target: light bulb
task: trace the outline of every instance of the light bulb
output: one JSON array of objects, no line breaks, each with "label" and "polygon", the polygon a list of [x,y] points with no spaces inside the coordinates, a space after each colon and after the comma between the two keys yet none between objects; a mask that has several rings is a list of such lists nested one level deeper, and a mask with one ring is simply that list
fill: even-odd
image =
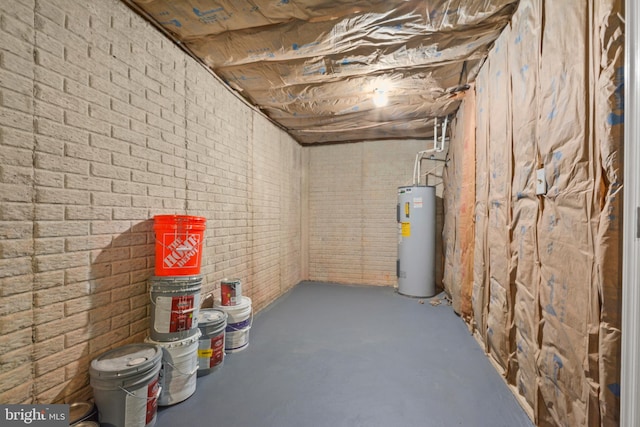
[{"label": "light bulb", "polygon": [[388,98],[384,90],[376,89],[375,88],[373,99],[374,105],[377,107],[383,107],[387,105],[388,103]]}]

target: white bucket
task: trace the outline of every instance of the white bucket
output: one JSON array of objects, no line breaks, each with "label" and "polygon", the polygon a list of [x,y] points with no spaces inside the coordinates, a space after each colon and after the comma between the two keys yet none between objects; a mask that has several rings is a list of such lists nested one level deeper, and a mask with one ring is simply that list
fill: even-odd
[{"label": "white bucket", "polygon": [[159,373],[161,368],[162,350],[155,345],[138,343],[126,345],[106,352],[92,360],[89,371],[90,375],[90,381],[93,391],[101,425],[106,426],[148,427],[155,426],[158,398],[161,391],[159,383]]},{"label": "white bucket", "polygon": [[223,306],[220,300],[214,300],[214,307],[227,313],[228,317],[225,338],[225,349],[227,353],[232,353],[240,351],[246,348],[249,343],[249,332],[251,328],[252,320],[252,313],[251,298],[242,295],[240,302],[234,306]]},{"label": "white bucket", "polygon": [[150,279],[151,289],[151,321],[150,336],[152,340],[162,342],[183,340],[192,336],[197,329],[197,319],[200,303],[200,295],[202,276],[179,276],[167,277],[157,276]]},{"label": "white bucket", "polygon": [[162,368],[160,372],[159,381],[161,387],[161,391],[158,401],[158,405],[163,406],[172,405],[184,401],[194,393],[196,389],[196,381],[198,365],[197,354],[199,336],[201,331],[197,330],[191,337],[179,341],[167,342],[157,342],[147,338],[145,341],[156,345],[162,348]]},{"label": "white bucket", "polygon": [[198,376],[204,376],[218,369],[223,365],[224,357],[225,329],[227,325],[227,315],[224,311],[217,309],[201,309],[198,316],[198,326],[202,335],[199,340],[198,353]]}]

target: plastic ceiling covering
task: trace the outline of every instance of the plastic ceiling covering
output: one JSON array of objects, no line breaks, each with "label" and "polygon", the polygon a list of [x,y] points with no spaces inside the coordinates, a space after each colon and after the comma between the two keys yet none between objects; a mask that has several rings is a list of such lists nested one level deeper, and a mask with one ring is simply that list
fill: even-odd
[{"label": "plastic ceiling covering", "polygon": [[210,68],[225,82],[287,131],[302,144],[387,139],[432,138],[434,119],[453,114],[458,108],[461,96],[475,78],[488,52],[516,9],[519,0],[179,0],[124,0],[130,6],[166,32]]}]

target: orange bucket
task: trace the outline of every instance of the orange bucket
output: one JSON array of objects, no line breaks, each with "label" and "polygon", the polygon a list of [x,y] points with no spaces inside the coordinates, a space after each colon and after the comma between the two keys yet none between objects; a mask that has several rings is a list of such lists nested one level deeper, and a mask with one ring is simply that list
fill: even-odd
[{"label": "orange bucket", "polygon": [[201,259],[204,237],[204,232],[206,228],[206,218],[186,215],[155,215],[154,219],[155,243],[155,276],[187,276],[200,274],[201,264]]}]

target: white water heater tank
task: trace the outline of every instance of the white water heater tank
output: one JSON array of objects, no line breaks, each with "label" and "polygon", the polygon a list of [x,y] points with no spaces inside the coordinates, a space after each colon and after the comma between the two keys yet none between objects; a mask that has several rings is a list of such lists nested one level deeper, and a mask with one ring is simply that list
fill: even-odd
[{"label": "white water heater tank", "polygon": [[398,281],[398,293],[413,297],[429,297],[435,295],[435,260],[436,204],[435,187],[431,186],[407,186],[398,188],[398,196],[397,215],[399,240],[398,247],[397,273]]}]

